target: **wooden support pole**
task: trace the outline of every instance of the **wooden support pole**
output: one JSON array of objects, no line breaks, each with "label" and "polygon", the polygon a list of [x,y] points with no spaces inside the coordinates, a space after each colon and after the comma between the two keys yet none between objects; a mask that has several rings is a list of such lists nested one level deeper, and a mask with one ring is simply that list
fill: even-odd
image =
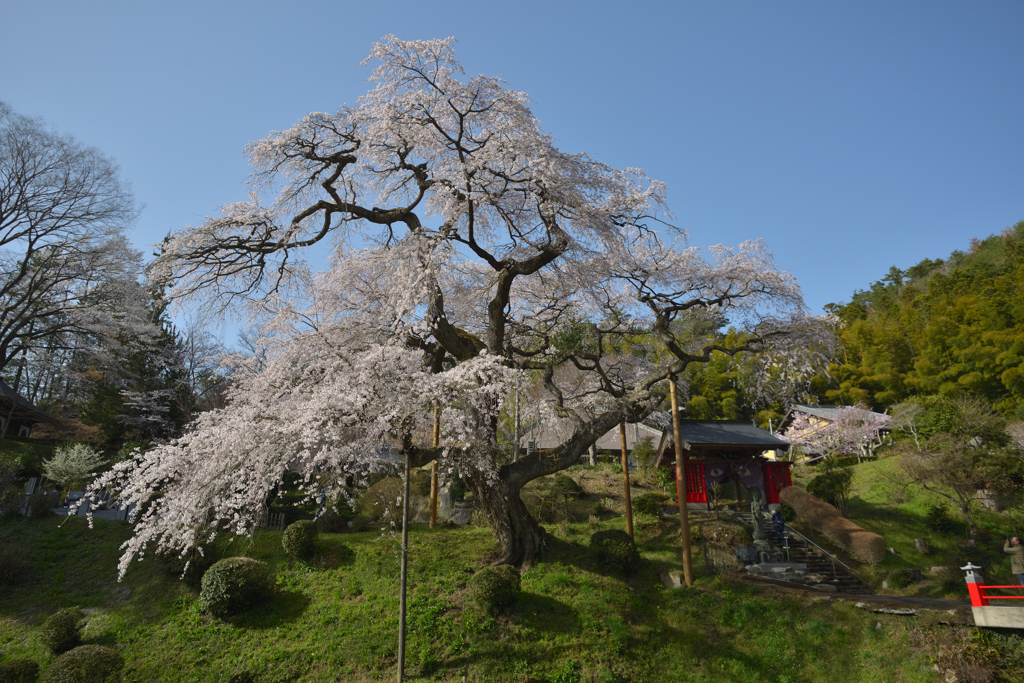
[{"label": "wooden support pole", "polygon": [[[431,484],[429,514],[429,528],[435,528],[437,520],[438,508],[438,462],[435,456],[431,469]],[[438,450],[440,442],[440,419],[439,402],[435,401],[434,412],[433,437],[433,448]]]},{"label": "wooden support pole", "polygon": [[634,536],[632,514],[630,484],[628,469],[628,463],[626,441],[625,421],[620,421],[620,430],[621,458],[623,471],[624,493],[626,515],[627,533],[632,537]]},{"label": "wooden support pole", "polygon": [[401,683],[404,679],[404,670],[406,643],[407,585],[408,543],[409,511],[410,482],[411,468],[409,454],[405,452],[404,482],[403,486],[402,533],[400,571],[400,595],[398,669],[397,682]]},{"label": "wooden support pole", "polygon": [[675,376],[669,375],[673,428],[674,445],[676,464],[677,489],[684,570],[684,579],[687,586],[692,588],[693,582],[691,547],[688,519],[688,512],[686,500],[686,479],[681,434],[681,430]]}]

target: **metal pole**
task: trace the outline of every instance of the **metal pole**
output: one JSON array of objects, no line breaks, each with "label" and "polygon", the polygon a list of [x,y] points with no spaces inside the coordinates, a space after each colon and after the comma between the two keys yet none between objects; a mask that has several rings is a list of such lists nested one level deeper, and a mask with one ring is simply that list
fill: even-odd
[{"label": "metal pole", "polygon": [[627,528],[627,532],[632,538],[634,534],[633,526],[631,502],[630,483],[628,469],[628,464],[626,442],[625,422],[620,420],[620,430],[621,457],[623,472],[624,492]]},{"label": "metal pole", "polygon": [[[432,463],[431,472],[431,486],[429,516],[429,526],[431,529],[435,528],[437,520],[438,502],[438,469],[437,454],[435,454],[435,458]],[[439,448],[440,438],[439,439],[440,424],[439,403],[435,400],[434,413],[433,436],[433,447],[435,450]]]},{"label": "metal pole", "polygon": [[407,608],[406,599],[408,548],[409,506],[410,486],[410,458],[407,452],[405,458],[403,494],[401,558],[400,589],[399,640],[398,657],[398,683],[402,683],[404,679],[404,671],[406,636],[406,612]]},{"label": "metal pole", "polygon": [[676,385],[674,375],[669,376],[673,426],[674,446],[676,463],[677,489],[684,570],[684,579],[687,586],[692,588],[693,578],[691,544],[688,521],[688,511],[686,501],[685,465],[683,461],[681,431]]}]

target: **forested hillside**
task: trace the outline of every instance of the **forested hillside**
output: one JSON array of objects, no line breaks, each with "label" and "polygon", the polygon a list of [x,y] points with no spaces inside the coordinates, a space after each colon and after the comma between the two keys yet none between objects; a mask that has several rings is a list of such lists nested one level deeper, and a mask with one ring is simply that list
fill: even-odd
[{"label": "forested hillside", "polygon": [[984,240],[973,239],[968,253],[955,251],[946,259],[924,260],[905,271],[892,267],[887,275],[863,291],[856,292],[849,303],[831,304],[825,308],[835,317],[843,343],[842,355],[831,368],[831,377],[818,379],[815,388],[820,403],[853,404],[860,401],[880,410],[912,397],[970,394],[984,399],[1009,418],[1024,415],[1024,221]]}]

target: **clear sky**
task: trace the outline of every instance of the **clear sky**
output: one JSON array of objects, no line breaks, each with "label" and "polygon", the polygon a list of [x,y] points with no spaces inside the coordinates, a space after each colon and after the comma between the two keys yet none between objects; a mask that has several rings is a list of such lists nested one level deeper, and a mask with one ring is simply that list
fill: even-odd
[{"label": "clear sky", "polygon": [[610,165],[639,167],[668,184],[670,207],[695,246],[765,238],[782,268],[795,274],[814,313],[879,279],[894,265],[904,269],[925,258],[941,258],[1024,218],[1024,1],[776,2],[401,2],[72,2],[4,0],[0,21],[0,97],[21,114],[38,116],[116,159],[144,209],[132,237],[146,252],[169,231],[200,222],[223,204],[245,198],[245,143],[290,125],[310,111],[331,111],[367,92],[369,68],[359,66],[371,43],[389,33],[408,39],[456,36],[456,53],[469,73],[497,75],[532,97],[534,111],[564,151],[585,151]]}]

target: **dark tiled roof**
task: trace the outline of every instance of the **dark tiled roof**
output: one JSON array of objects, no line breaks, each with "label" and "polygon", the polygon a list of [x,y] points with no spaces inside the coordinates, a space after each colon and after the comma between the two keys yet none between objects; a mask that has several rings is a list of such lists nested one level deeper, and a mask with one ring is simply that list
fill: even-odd
[{"label": "dark tiled roof", "polygon": [[56,423],[56,418],[41,410],[25,398],[16,392],[2,380],[0,380],[0,401],[6,406],[2,410],[9,411],[12,403],[15,409],[14,418],[19,419],[39,422]]},{"label": "dark tiled roof", "polygon": [[773,435],[769,432],[745,421],[699,420],[685,420],[681,421],[681,438],[683,442],[691,445],[748,446],[761,447],[765,449],[788,448],[789,444]]}]

